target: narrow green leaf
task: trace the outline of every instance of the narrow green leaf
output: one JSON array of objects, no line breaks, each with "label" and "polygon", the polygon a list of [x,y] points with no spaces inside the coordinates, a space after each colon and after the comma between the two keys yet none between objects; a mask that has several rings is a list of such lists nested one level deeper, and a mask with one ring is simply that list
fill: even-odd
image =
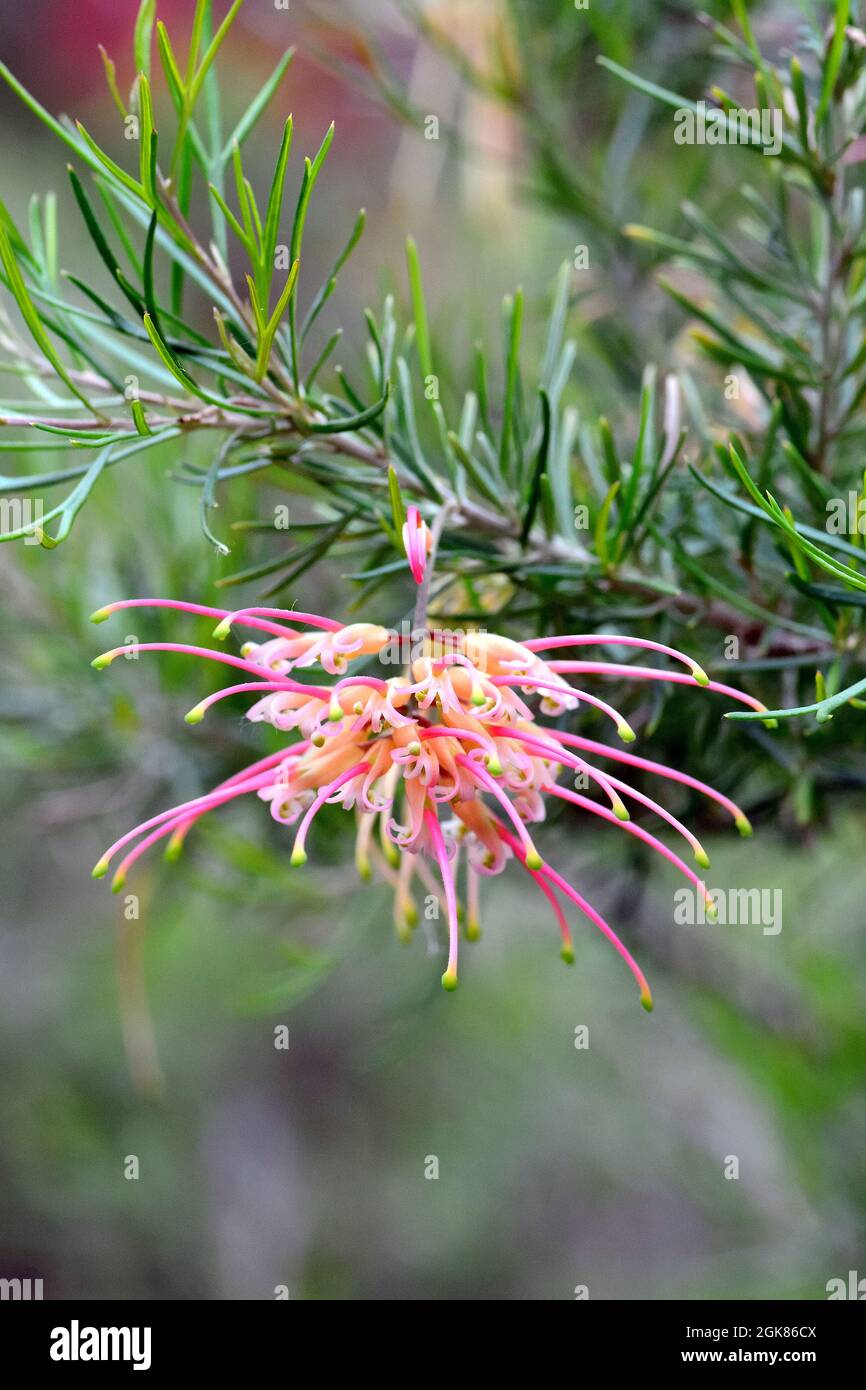
[{"label": "narrow green leaf", "polygon": [[153,435],[153,432],[147,423],[143,408],[139,400],[133,400],[131,403],[131,410],[138,435],[143,436]]},{"label": "narrow green leaf", "polygon": [[136,20],[134,32],[134,55],[136,70],[148,76],[150,72],[152,39],[156,8],[156,0],[142,0]]},{"label": "narrow green leaf", "polygon": [[831,718],[834,711],[850,701],[852,702],[866,690],[866,679],[862,679],[829,698],[805,706],[761,712],[755,711],[743,711],[727,712],[724,717],[733,721],[762,721],[787,719],[811,713],[816,715],[817,722],[822,723],[826,722]]},{"label": "narrow green leaf", "polygon": [[466,447],[460,437],[452,431],[447,435],[455,455],[478,492],[499,507],[502,501],[502,490],[501,483],[497,483],[485,467],[473,455],[470,448]]},{"label": "narrow green leaf", "polygon": [[241,146],[252,131],[275,94],[295,54],[295,47],[286,50],[270,77],[260,90],[237,124],[222,150],[221,161],[224,165],[231,158],[234,145]]},{"label": "narrow green leaf", "polygon": [[[292,231],[290,255],[292,262],[300,259],[303,241],[304,230],[312,193],[333,141],[335,126],[332,122],[313,161],[306,159],[303,179],[295,212]],[[300,389],[301,379],[301,367],[296,318],[296,297],[291,299],[289,327],[293,373],[296,387]]]},{"label": "narrow green leaf", "polygon": [[118,87],[115,64],[103,45],[99,44],[98,48],[102,62],[108,88],[113,101],[122,119],[126,120],[128,112]]},{"label": "narrow green leaf", "polygon": [[801,64],[795,54],[791,60],[790,68],[791,84],[797,109],[800,140],[804,150],[809,150],[809,120],[808,105]]},{"label": "narrow green leaf", "polygon": [[208,189],[235,235],[247,252],[251,260],[256,260],[257,250],[253,242],[249,239],[246,231],[240,224],[226,202],[222,194],[214,184],[210,182]]},{"label": "narrow green leaf", "polygon": [[525,514],[521,530],[520,543],[525,547],[534,523],[541,496],[541,481],[547,468],[551,436],[551,411],[550,402],[546,392],[542,389],[539,394],[542,408],[542,436],[530,485]]},{"label": "narrow green leaf", "polygon": [[72,393],[97,416],[101,413],[94,409],[89,400],[73,381],[45,331],[39,314],[30,296],[21,273],[5,226],[0,222],[0,255],[6,274],[11,292],[17,303],[23,318],[35,342],[60,378]]},{"label": "narrow green leaf", "polygon": [[500,468],[503,476],[509,476],[512,439],[514,424],[519,372],[519,361],[524,305],[523,289],[518,287],[513,299],[507,298],[505,302],[505,312],[507,327],[507,345],[506,378],[502,426],[499,449]]},{"label": "narrow green leaf", "polygon": [[195,77],[188,87],[188,102],[190,110],[194,107],[203,82],[234,22],[245,0],[235,0],[229,11],[216,32],[203,57]]},{"label": "narrow green leaf", "polygon": [[144,187],[111,159],[98,145],[89,134],[81,122],[76,122],[76,127],[91,152],[103,169],[111,175],[115,181],[121,185],[141,201],[147,201]]},{"label": "narrow green leaf", "polygon": [[211,8],[210,0],[196,0],[191,31],[187,64],[186,85],[190,87],[194,78],[198,61],[203,32],[208,12]]},{"label": "narrow green leaf", "polygon": [[305,392],[309,394],[315,381],[326,363],[332,355],[343,334],[343,330],[339,328],[330,336],[318,358],[307,375],[305,383]]},{"label": "narrow green leaf", "polygon": [[297,279],[300,262],[296,260],[292,266],[284,288],[270,319],[264,327],[260,337],[259,348],[255,375],[258,382],[262,381],[267,373],[274,337],[293,293]]},{"label": "narrow green leaf", "polygon": [[370,406],[354,415],[347,416],[340,419],[307,423],[304,427],[305,432],[318,435],[351,432],[357,431],[375,421],[384,411],[390,397],[391,387],[389,381],[381,399]]},{"label": "narrow green leaf", "polygon": [[406,242],[406,253],[412,309],[419,361],[423,378],[427,378],[433,374],[433,367],[430,334],[419,257],[416,243],[410,236]]},{"label": "narrow green leaf", "polygon": [[163,22],[157,21],[157,44],[161,62],[173,101],[177,109],[181,110],[185,106],[187,98],[186,88],[178,66],[167,30]]},{"label": "narrow green leaf", "polygon": [[153,142],[154,133],[152,101],[149,82],[145,74],[140,74],[138,81],[140,126],[139,136],[140,156],[140,179],[148,204],[152,206],[156,203],[156,191],[154,177]]},{"label": "narrow green leaf", "polygon": [[829,113],[836,83],[840,71],[846,38],[846,27],[849,20],[850,0],[837,0],[833,37],[823,66],[820,96],[815,115],[815,123],[816,131],[821,129]]},{"label": "narrow green leaf", "polygon": [[316,295],[305,318],[301,331],[301,343],[303,343],[326,303],[336,287],[338,275],[360,240],[366,224],[366,211],[361,208],[347,243],[335,262],[330,274]]},{"label": "narrow green leaf", "polygon": [[607,568],[610,562],[610,555],[607,536],[609,513],[621,486],[620,480],[616,480],[611,486],[600,509],[594,528],[594,537],[595,549],[603,568]]},{"label": "narrow green leaf", "polygon": [[406,519],[406,514],[399,483],[398,477],[393,465],[389,465],[388,476],[389,488],[395,535],[400,538]]},{"label": "narrow green leaf", "polygon": [[261,275],[258,283],[260,297],[264,311],[268,313],[270,288],[274,271],[275,252],[282,209],[287,165],[292,143],[293,120],[290,114],[285,124],[270,191],[266,213],[261,258]]},{"label": "narrow green leaf", "polygon": [[81,139],[77,139],[63,124],[55,119],[19,82],[4,63],[0,60],[0,76],[19,97],[37,118],[69,147],[94,169],[99,168],[100,162],[91,152]]}]

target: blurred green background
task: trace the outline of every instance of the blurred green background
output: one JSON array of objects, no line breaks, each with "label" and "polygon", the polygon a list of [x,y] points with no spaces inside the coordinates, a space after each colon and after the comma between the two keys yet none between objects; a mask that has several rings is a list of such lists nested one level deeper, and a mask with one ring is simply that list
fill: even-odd
[{"label": "blurred green background", "polygon": [[[488,884],[482,941],[464,949],[459,991],[444,995],[435,922],[404,949],[393,936],[388,891],[356,883],[348,828],[336,808],[319,824],[308,869],[289,872],[286,839],[258,804],[225,810],[196,832],[180,865],[145,859],[118,900],[88,876],[104,844],[149,813],[203,790],[259,755],[261,729],[245,728],[235,703],[192,731],[182,721],[212,677],[188,662],[145,655],[98,676],[89,659],[123,637],[177,640],[177,624],[152,612],[89,628],[88,612],[122,595],[169,595],[220,603],[215,581],[257,545],[239,532],[225,561],[201,540],[196,492],[165,480],[176,455],[107,476],[64,547],[0,547],[0,742],[3,864],[0,882],[0,1276],[44,1278],[46,1298],[271,1298],[281,1285],[296,1299],[568,1299],[584,1284],[594,1299],[824,1298],[826,1281],[866,1265],[863,1242],[866,1140],[862,793],[841,801],[821,827],[795,832],[765,806],[752,842],[702,831],[714,862],[709,885],[783,890],[783,930],[674,924],[675,876],[629,853],[630,840],[564,816],[544,830],[546,854],[620,929],[652,980],[657,1012],[643,1015],[623,966],[588,925],[576,929],[576,967],[559,963],[555,925],[515,870]],[[498,298],[519,279],[541,304],[560,261],[595,230],[557,178],[528,187],[522,170],[541,167],[521,125],[491,104],[453,106],[487,154],[468,165],[406,132],[350,78],[363,31],[419,94],[448,101],[447,67],[389,5],[250,2],[221,63],[226,89],[240,110],[289,42],[301,47],[284,94],[255,138],[263,178],[287,110],[295,111],[299,150],[314,147],[332,116],[338,135],[311,229],[312,279],[329,265],[358,205],[367,205],[371,225],[338,294],[347,367],[362,342],[362,307],[401,287],[402,239],[413,230],[421,243],[438,334],[452,343],[456,371],[474,336],[496,324]],[[710,79],[711,61],[691,4],[609,4],[576,17],[570,0],[523,6],[554,79],[564,144],[617,219],[665,223],[665,208],[702,191],[702,159],[670,161],[670,132],[646,129],[649,107],[593,66],[598,48],[687,90]],[[51,110],[67,109],[109,139],[113,121],[95,44],[105,42],[125,78],[134,7],[80,0],[36,0],[0,16],[1,55]],[[658,296],[611,239],[603,239],[584,314],[576,390],[628,424],[643,360],[672,350]],[[63,266],[92,264],[65,187],[64,154],[4,91],[4,198],[20,216],[33,190],[57,189],[64,211]],[[353,597],[339,557],[307,574],[289,600],[343,617]],[[460,42],[470,43],[485,4],[430,6]],[[394,623],[412,603],[409,579],[377,595],[374,620]],[[783,37],[797,17],[787,5],[759,7],[758,23]],[[226,521],[263,512],[262,489],[245,482]],[[661,735],[670,754],[690,701],[674,702]],[[189,7],[176,0],[159,11],[181,33]],[[724,217],[725,176],[715,172],[711,200]],[[190,640],[207,641],[209,625],[183,624]],[[139,1158],[138,1180],[123,1176],[129,1155]],[[289,1028],[289,1049],[274,1047],[279,1027]],[[207,462],[198,440],[183,456]]]}]

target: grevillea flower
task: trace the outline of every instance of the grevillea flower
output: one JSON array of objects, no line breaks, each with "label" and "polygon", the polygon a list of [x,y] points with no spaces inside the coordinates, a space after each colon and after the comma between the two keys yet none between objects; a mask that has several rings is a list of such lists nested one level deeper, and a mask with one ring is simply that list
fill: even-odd
[{"label": "grevillea flower", "polygon": [[432,534],[416,506],[408,506],[406,514],[406,520],[402,528],[402,541],[412,575],[416,583],[420,585],[423,581],[428,557],[432,547]]},{"label": "grevillea flower", "polygon": [[[696,836],[661,804],[597,764],[622,764],[695,789],[725,808],[742,834],[751,834],[748,818],[733,801],[686,773],[539,721],[538,714],[556,717],[590,706],[612,722],[621,740],[630,744],[636,735],[621,714],[598,695],[568,682],[565,675],[669,682],[706,687],[761,712],[766,708],[751,697],[709,679],[691,658],[662,644],[631,636],[571,635],[519,642],[481,631],[441,634],[430,627],[399,673],[385,679],[350,668],[391,649],[393,634],[369,622],[344,625],[316,615],[268,608],[223,610],[169,600],[129,600],[99,610],[95,622],[132,607],[165,607],[220,619],[213,636],[223,640],[235,626],[248,628],[261,639],[243,646],[239,657],[222,650],[171,643],[138,643],[106,652],[92,664],[100,669],[125,652],[177,651],[224,663],[246,678],[203,699],[185,718],[198,723],[212,705],[238,693],[257,697],[246,717],[296,734],[296,741],[227,779],[213,790],[156,815],[121,837],[98,862],[93,875],[100,878],[123,850],[112,884],[119,891],[131,866],[150,846],[165,839],[167,856],[174,859],[200,816],[241,796],[256,794],[280,824],[295,827],[291,864],[305,864],[311,824],[325,803],[338,803],[357,818],[356,862],[363,878],[370,878],[374,865],[394,889],[395,923],[400,937],[407,938],[418,917],[411,894],[414,879],[439,896],[433,869],[438,873],[448,921],[449,949],[443,987],[456,988],[459,938],[458,880],[465,880],[466,936],[478,936],[479,880],[498,873],[514,858],[546,897],[560,929],[563,959],[571,963],[575,956],[564,904],[571,903],[605,935],[636,977],[643,1007],[652,1008],[648,983],[633,957],[604,919],[571,884],[542,859],[530,829],[543,821],[551,798],[569,803],[641,840],[672,864],[715,909],[703,881],[677,853],[629,816],[628,801],[650,810],[686,842],[701,870],[710,864]],[[678,664],[674,669],[550,657],[551,652],[605,645],[646,650]],[[293,675],[316,667],[328,678],[318,685]]]}]

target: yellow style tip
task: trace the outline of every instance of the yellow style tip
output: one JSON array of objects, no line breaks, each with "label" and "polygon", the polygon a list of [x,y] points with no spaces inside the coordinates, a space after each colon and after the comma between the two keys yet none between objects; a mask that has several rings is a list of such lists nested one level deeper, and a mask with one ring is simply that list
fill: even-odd
[{"label": "yellow style tip", "polygon": [[225,640],[231,632],[231,622],[229,618],[225,618],[214,628],[212,636],[216,640]]}]

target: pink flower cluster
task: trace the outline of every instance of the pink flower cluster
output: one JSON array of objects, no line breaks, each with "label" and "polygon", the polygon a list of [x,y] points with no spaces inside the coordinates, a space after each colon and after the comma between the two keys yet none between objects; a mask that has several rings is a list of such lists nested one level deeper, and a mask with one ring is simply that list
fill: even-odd
[{"label": "pink flower cluster", "polygon": [[[238,693],[257,697],[246,716],[294,737],[294,742],[229,778],[208,793],[166,810],[123,835],[98,862],[93,874],[100,878],[123,850],[112,884],[119,891],[131,866],[151,845],[166,840],[168,857],[175,857],[200,816],[243,795],[258,795],[278,823],[295,828],[291,864],[305,864],[310,826],[325,803],[338,803],[357,817],[356,861],[363,878],[375,869],[393,885],[395,922],[400,937],[408,937],[418,917],[412,894],[414,878],[439,895],[431,866],[438,870],[449,928],[448,964],[441,980],[446,989],[456,988],[460,931],[458,882],[465,880],[465,934],[478,936],[479,883],[515,858],[549,902],[561,933],[563,958],[575,958],[564,904],[572,904],[605,935],[633,973],[645,1008],[652,1008],[648,983],[634,959],[604,918],[540,855],[530,830],[544,820],[550,798],[567,802],[650,845],[712,904],[702,879],[675,851],[630,817],[627,801],[652,811],[686,843],[701,870],[710,862],[696,836],[662,804],[597,764],[621,764],[700,791],[726,809],[743,835],[751,832],[745,813],[730,799],[684,772],[537,720],[592,707],[612,722],[621,740],[630,744],[635,735],[623,716],[600,696],[564,678],[610,677],[703,686],[763,712],[761,703],[708,677],[688,656],[662,644],[630,636],[575,634],[518,642],[479,630],[441,636],[433,627],[401,673],[385,678],[351,670],[353,664],[382,655],[393,634],[370,622],[345,625],[317,615],[267,608],[228,611],[171,600],[131,600],[110,605],[93,616],[96,622],[128,607],[166,607],[219,619],[214,636],[223,640],[236,624],[257,633],[237,657],[223,650],[160,642],[115,648],[93,662],[99,669],[127,651],[175,650],[222,663],[246,677],[199,702],[186,718],[197,724],[213,704]],[[606,645],[650,651],[684,670],[550,656],[558,651]],[[420,535],[410,520],[407,547],[412,562]],[[316,684],[297,677],[315,668],[328,679]]]}]

